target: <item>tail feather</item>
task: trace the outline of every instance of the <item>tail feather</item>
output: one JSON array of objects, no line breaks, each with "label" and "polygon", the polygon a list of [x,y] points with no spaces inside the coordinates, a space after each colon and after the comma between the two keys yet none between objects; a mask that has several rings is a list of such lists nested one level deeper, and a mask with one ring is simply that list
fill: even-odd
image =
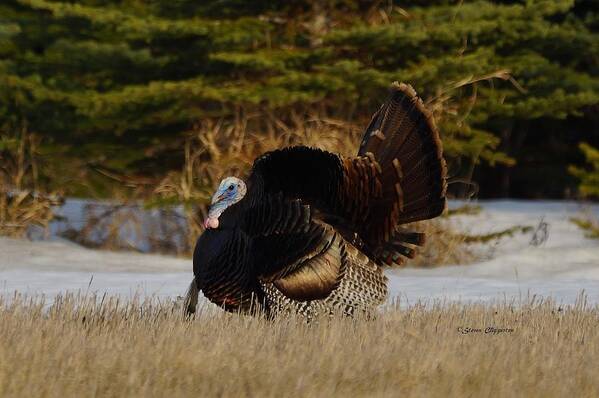
[{"label": "tail feather", "polygon": [[404,231],[398,231],[395,235],[396,239],[401,242],[413,245],[419,246],[423,246],[426,240],[426,235],[423,233]]},{"label": "tail feather", "polygon": [[442,155],[442,144],[431,114],[426,108],[411,86],[401,83],[393,83],[390,98],[374,115],[365,133],[358,155],[374,158],[382,168],[381,181],[383,198],[375,208],[371,209],[370,218],[366,224],[366,241],[378,244],[376,251],[383,262],[394,262],[399,256],[410,257],[414,254],[412,249],[403,245],[413,242],[401,240],[409,237],[404,234],[396,235],[395,230],[398,225],[411,222],[433,218],[441,214],[446,207],[446,165]]},{"label": "tail feather", "polygon": [[438,216],[443,213],[446,207],[446,203],[445,200],[438,200],[438,201],[416,210],[414,210],[407,214],[400,217],[400,224],[404,224],[418,221],[430,219]]},{"label": "tail feather", "polygon": [[425,245],[425,234],[416,232],[408,231],[402,229],[398,229],[389,241],[382,244],[374,254],[375,260],[380,264],[385,264],[390,266],[395,265],[400,266],[404,264],[406,260],[414,258],[417,252],[417,247]]},{"label": "tail feather", "polygon": [[195,278],[194,278],[190,284],[187,291],[184,301],[183,306],[183,314],[185,318],[191,317],[195,314],[198,301],[199,291]]}]

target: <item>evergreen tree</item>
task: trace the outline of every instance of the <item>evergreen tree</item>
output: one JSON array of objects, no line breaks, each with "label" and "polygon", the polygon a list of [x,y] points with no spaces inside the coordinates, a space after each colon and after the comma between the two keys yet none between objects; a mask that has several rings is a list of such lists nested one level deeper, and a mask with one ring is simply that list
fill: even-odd
[{"label": "evergreen tree", "polygon": [[[349,0],[322,3],[317,1],[275,2],[160,0],[141,2],[130,0],[86,0],[75,2],[44,0],[5,0],[0,6],[0,122],[6,130],[24,125],[44,138],[47,169],[56,185],[68,183],[72,193],[86,193],[76,181],[92,179],[87,167],[99,167],[124,173],[157,175],[177,166],[182,150],[181,137],[196,121],[217,118],[234,118],[239,110],[284,118],[314,110],[324,115],[363,124],[384,98],[387,86],[394,80],[410,82],[434,111],[442,132],[446,151],[453,164],[452,174],[478,177],[484,194],[549,195],[560,196],[576,182],[563,171],[577,157],[573,144],[583,139],[597,145],[599,124],[592,116],[599,104],[599,17],[592,5],[598,1],[544,0],[490,2],[414,1],[385,5]],[[552,184],[533,177],[541,168]]]},{"label": "evergreen tree", "polygon": [[589,167],[585,169],[585,168],[573,166],[570,167],[570,172],[580,180],[580,193],[586,197],[599,197],[599,149],[594,148],[585,143],[580,143],[580,149],[584,154]]}]

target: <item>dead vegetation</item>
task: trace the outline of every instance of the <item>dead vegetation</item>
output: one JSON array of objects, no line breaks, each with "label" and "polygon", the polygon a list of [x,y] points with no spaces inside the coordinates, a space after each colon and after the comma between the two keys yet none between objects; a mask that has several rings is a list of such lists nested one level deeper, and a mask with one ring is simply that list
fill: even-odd
[{"label": "dead vegetation", "polygon": [[406,263],[407,266],[420,267],[431,267],[452,264],[468,264],[475,261],[478,257],[476,254],[466,242],[466,237],[458,228],[451,218],[440,218],[438,219],[415,223],[411,225],[412,230],[426,233],[426,240],[424,246],[417,249],[417,254],[415,258]]},{"label": "dead vegetation", "polygon": [[182,320],[176,307],[169,303],[124,301],[109,297],[83,299],[68,296],[60,297],[49,307],[38,300],[19,297],[0,304],[0,397],[31,396],[58,397],[85,396],[231,396],[246,397],[355,396],[359,397],[434,396],[595,397],[599,395],[599,331],[596,327],[599,309],[585,305],[584,299],[573,307],[563,307],[550,302],[502,303],[491,305],[417,305],[404,309],[390,306],[374,320],[334,318],[307,325],[301,319],[287,318],[270,321],[203,309],[196,320],[188,322]]},{"label": "dead vegetation", "polygon": [[592,239],[599,239],[599,220],[595,214],[589,209],[582,211],[580,216],[569,219],[581,229],[583,230],[586,237]]},{"label": "dead vegetation", "polygon": [[39,169],[37,149],[39,145],[39,137],[30,133],[24,127],[14,134],[3,133],[0,139],[0,234],[12,237],[25,237],[32,227],[38,227],[45,231],[53,217],[52,207],[60,203],[61,199],[56,194],[44,195],[39,188]]}]

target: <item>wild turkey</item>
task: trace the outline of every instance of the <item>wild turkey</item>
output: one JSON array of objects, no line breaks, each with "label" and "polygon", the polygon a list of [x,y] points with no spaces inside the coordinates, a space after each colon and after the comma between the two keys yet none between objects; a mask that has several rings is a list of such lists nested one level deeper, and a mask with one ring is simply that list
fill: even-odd
[{"label": "wild turkey", "polygon": [[423,245],[425,235],[403,229],[402,224],[433,218],[441,214],[446,206],[446,168],[439,136],[431,115],[410,85],[393,83],[389,98],[374,115],[365,133],[356,157],[344,157],[318,149],[301,146],[290,147],[269,152],[256,159],[246,183],[235,177],[225,178],[214,195],[205,224],[206,230],[198,239],[193,256],[194,279],[188,291],[185,308],[188,314],[195,312],[199,290],[211,301],[226,310],[253,313],[259,311],[273,316],[282,312],[297,313],[310,317],[337,312],[350,315],[359,312],[369,313],[385,301],[388,294],[387,280],[381,268],[386,265],[399,264],[415,255],[414,246]]}]

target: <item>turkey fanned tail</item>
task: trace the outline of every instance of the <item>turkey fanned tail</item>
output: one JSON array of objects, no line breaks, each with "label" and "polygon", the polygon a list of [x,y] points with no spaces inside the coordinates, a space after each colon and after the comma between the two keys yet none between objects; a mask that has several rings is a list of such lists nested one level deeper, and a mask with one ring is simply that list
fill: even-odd
[{"label": "turkey fanned tail", "polygon": [[403,83],[393,83],[389,98],[374,115],[365,132],[358,154],[369,158],[378,164],[381,170],[379,177],[382,188],[382,198],[371,209],[361,235],[364,240],[370,247],[370,254],[381,264],[401,264],[405,258],[413,258],[416,252],[409,245],[423,245],[424,235],[399,229],[398,225],[434,218],[441,214],[446,206],[446,165],[442,155],[442,144],[432,116],[411,86]]}]

